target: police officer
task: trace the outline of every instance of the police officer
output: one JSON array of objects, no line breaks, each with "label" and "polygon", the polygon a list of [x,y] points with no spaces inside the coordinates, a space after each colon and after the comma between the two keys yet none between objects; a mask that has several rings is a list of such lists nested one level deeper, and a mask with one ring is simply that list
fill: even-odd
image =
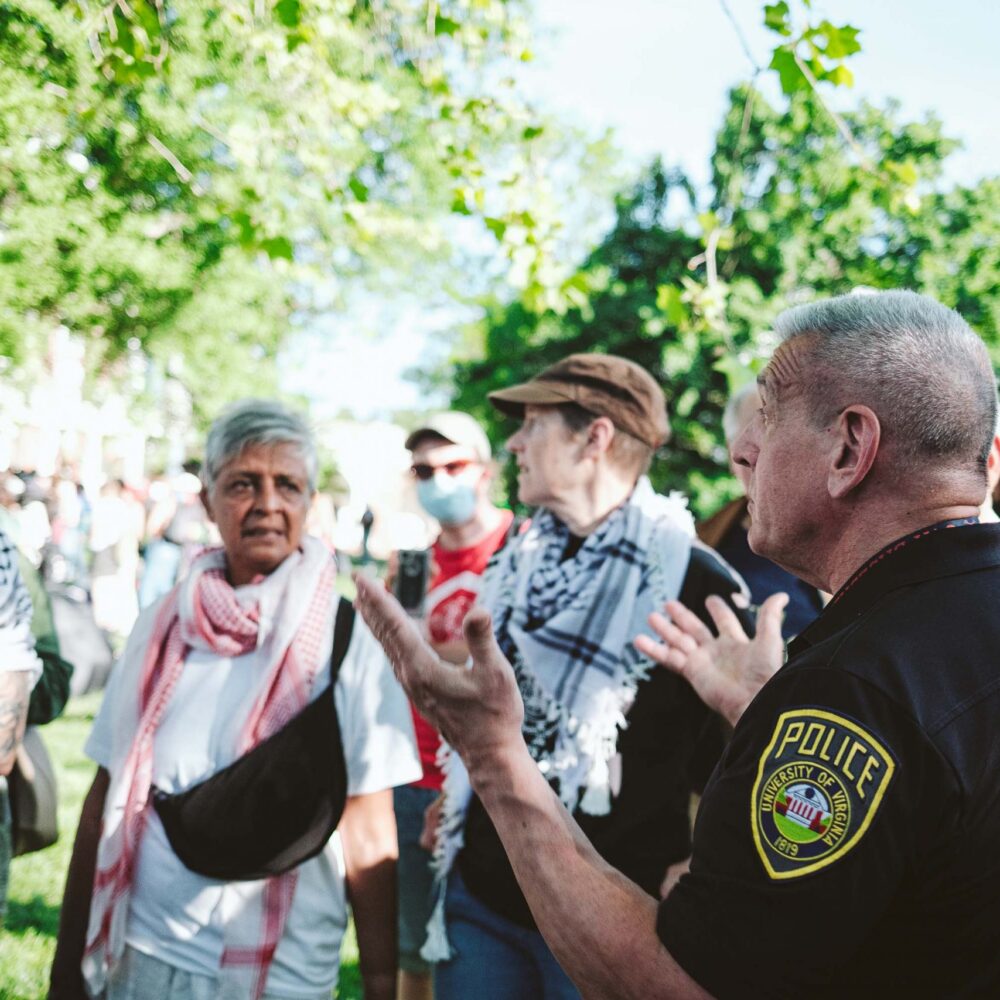
[{"label": "police officer", "polygon": [[977,523],[997,407],[994,376],[984,345],[955,313],[910,292],[836,298],[788,311],[774,325],[782,342],[761,378],[762,408],[734,445],[732,457],[749,471],[750,546],[834,597],[819,619],[791,645],[787,664],[753,696],[778,661],[780,600],[766,605],[756,641],[750,642],[722,608],[712,606],[719,638],[675,604],[655,624],[664,644],[644,643],[644,651],[687,676],[701,696],[736,724],[733,739],[704,795],[695,834],[691,870],[659,905],[600,862],[538,774],[519,739],[519,705],[510,669],[494,647],[485,615],[473,614],[466,625],[475,668],[454,670],[429,656],[403,615],[374,587],[364,587],[361,603],[416,701],[426,706],[465,760],[475,789],[492,817],[545,940],[586,997],[1000,996],[1000,665],[1000,527]]}]

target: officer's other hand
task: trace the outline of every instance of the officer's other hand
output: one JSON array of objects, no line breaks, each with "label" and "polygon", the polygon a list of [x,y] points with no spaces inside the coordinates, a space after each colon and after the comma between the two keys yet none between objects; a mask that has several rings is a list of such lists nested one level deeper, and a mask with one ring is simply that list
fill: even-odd
[{"label": "officer's other hand", "polygon": [[749,639],[734,613],[720,596],[710,596],[705,604],[718,631],[717,638],[696,615],[678,601],[668,601],[665,607],[666,616],[655,612],[648,617],[649,625],[662,641],[643,635],[635,639],[636,648],[654,662],[674,671],[687,680],[704,703],[724,717],[733,727],[759,690],[782,665],[784,654],[781,626],[784,608],[788,600],[788,594],[779,593],[767,598],[758,613],[755,639]]},{"label": "officer's other hand", "polygon": [[356,577],[358,592],[356,606],[386,653],[402,686],[418,710],[460,755],[470,771],[482,762],[511,750],[523,750],[521,731],[523,707],[512,667],[500,651],[494,638],[489,613],[476,608],[465,618],[464,633],[472,660],[471,669],[442,661],[419,632],[418,627],[397,602],[381,585],[362,577]]}]

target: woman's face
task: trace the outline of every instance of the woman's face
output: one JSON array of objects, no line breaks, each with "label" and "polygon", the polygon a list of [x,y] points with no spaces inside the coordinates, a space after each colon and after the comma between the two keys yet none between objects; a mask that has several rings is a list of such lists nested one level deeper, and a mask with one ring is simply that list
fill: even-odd
[{"label": "woman's face", "polygon": [[581,450],[581,435],[574,435],[555,406],[525,406],[525,415],[521,427],[507,442],[506,448],[516,457],[518,472],[518,498],[521,503],[532,506],[551,506],[572,497],[581,478],[580,454]]},{"label": "woman's face", "polygon": [[257,576],[269,574],[298,548],[311,499],[306,468],[298,447],[291,443],[251,444],[222,467],[210,492],[202,494],[208,515],[217,525],[226,552],[230,581],[235,586],[252,582]]}]

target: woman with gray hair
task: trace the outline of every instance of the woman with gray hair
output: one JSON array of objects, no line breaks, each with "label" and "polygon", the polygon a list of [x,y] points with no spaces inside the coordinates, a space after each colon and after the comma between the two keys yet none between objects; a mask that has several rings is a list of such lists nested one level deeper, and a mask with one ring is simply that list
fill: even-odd
[{"label": "woman with gray hair", "polygon": [[[66,888],[50,998],[139,998],[329,998],[336,982],[349,897],[354,912],[366,997],[392,998],[395,986],[395,832],[391,789],[419,777],[408,706],[373,638],[335,593],[335,565],[326,547],[302,531],[315,486],[317,462],[312,437],[302,418],[274,401],[247,400],[228,408],[209,429],[203,473],[205,509],[218,528],[223,545],[199,555],[186,578],[139,618],[109,685],[85,751],[99,766],[81,816]],[[309,752],[289,755],[289,748],[318,710],[329,712],[320,727],[327,758],[306,739],[295,744]],[[306,799],[317,807],[300,821],[295,814]],[[232,811],[211,815],[218,801],[233,801]]]}]

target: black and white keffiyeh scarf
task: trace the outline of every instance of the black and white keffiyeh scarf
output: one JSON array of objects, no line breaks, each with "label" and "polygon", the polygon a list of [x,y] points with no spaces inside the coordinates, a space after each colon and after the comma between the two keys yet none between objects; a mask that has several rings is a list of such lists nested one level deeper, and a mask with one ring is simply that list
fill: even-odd
[{"label": "black and white keffiyeh scarf", "polygon": [[608,766],[637,687],[652,665],[634,648],[634,637],[648,631],[647,616],[679,593],[689,561],[694,525],[682,496],[658,496],[644,477],[624,504],[609,515],[570,559],[563,558],[570,537],[568,528],[549,511],[541,511],[519,543],[502,550],[484,582],[481,603],[491,612],[499,645],[514,667],[525,704],[524,734],[531,753],[571,811],[578,807],[590,814],[605,814],[610,808]]},{"label": "black and white keffiyeh scarf", "polygon": [[[679,594],[690,559],[695,524],[682,494],[657,495],[646,477],[641,478],[629,498],[588,535],[572,558],[563,558],[571,535],[567,526],[548,510],[539,510],[527,531],[500,551],[486,571],[479,603],[491,612],[499,646],[514,667],[525,706],[524,735],[530,751],[568,809],[599,815],[611,811],[610,763],[639,683],[648,673],[652,664],[636,650],[632,640],[641,633],[650,634],[646,617]],[[464,815],[470,796],[468,778],[456,754],[445,760],[445,801],[435,860],[439,878],[445,878],[461,846]],[[423,956],[435,962],[450,956],[443,926],[443,907],[430,922]]]},{"label": "black and white keffiyeh scarf", "polygon": [[35,652],[35,641],[31,631],[32,605],[30,596],[19,570],[17,549],[6,531],[0,528],[0,672],[23,671],[28,673],[28,687],[30,691],[41,675],[42,665]]}]

